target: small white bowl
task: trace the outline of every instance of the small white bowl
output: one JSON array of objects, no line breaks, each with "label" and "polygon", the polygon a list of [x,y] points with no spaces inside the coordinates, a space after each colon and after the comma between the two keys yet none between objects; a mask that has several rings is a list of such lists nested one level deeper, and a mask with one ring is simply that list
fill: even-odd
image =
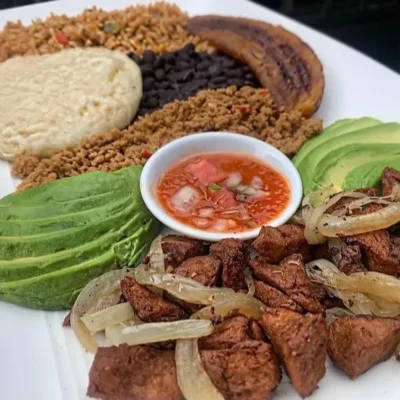
[{"label": "small white bowl", "polygon": [[171,167],[186,158],[201,153],[226,152],[247,154],[256,157],[270,165],[285,176],[291,191],[291,197],[287,206],[277,218],[271,221],[267,225],[277,227],[287,222],[297,209],[300,204],[302,196],[302,186],[301,179],[297,170],[290,160],[281,152],[272,146],[260,140],[239,134],[224,132],[206,132],[204,133],[194,134],[175,140],[164,146],[152,155],[145,165],[141,175],[140,184],[141,193],[144,201],[151,213],[162,223],[175,231],[187,236],[207,241],[216,241],[230,237],[246,240],[255,238],[260,231],[260,227],[240,233],[224,233],[210,232],[194,228],[179,221],[170,216],[159,203],[156,192],[157,186],[163,174]]}]

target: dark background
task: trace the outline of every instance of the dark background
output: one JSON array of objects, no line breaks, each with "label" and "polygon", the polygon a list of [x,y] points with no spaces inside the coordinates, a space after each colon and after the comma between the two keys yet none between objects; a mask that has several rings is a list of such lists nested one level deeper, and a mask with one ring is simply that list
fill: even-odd
[{"label": "dark background", "polygon": [[[391,68],[400,72],[400,0],[253,0],[256,2],[271,8],[313,27],[371,56]],[[41,2],[43,0],[0,0],[0,9]]]}]

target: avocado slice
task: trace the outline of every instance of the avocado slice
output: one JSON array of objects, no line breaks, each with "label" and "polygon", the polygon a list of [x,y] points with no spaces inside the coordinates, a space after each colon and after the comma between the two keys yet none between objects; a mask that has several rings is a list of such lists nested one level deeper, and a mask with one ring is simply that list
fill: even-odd
[{"label": "avocado slice", "polygon": [[20,206],[24,207],[28,206],[59,203],[85,200],[101,194],[114,193],[119,190],[124,189],[129,182],[129,176],[133,177],[131,172],[124,171],[130,168],[125,168],[116,172],[112,173],[101,171],[97,171],[53,181],[41,186],[36,187],[22,192],[13,193],[6,196],[0,201],[0,207],[9,206],[15,207]]},{"label": "avocado slice", "polygon": [[[20,280],[15,280],[7,282],[0,282],[0,300],[6,301],[35,308],[50,310],[56,310],[66,308],[71,308],[77,296],[82,289],[89,281],[109,271],[118,267],[116,255],[112,247],[97,257],[90,259],[79,264],[48,273]],[[156,236],[159,228],[157,223],[153,220],[142,226],[135,232],[132,238],[131,249],[135,251],[136,255],[136,262],[145,255],[149,248],[151,242],[147,238]],[[132,261],[132,265],[136,265]]]},{"label": "avocado slice", "polygon": [[344,126],[355,121],[356,121],[356,119],[344,118],[346,119],[342,119],[338,120],[324,128],[320,135],[323,134],[329,133],[333,130]]},{"label": "avocado slice", "polygon": [[[333,187],[339,191],[343,188],[346,177],[355,169],[371,162],[376,164],[378,162],[384,163],[396,157],[400,160],[400,143],[378,144],[374,143],[360,144],[357,143],[343,146],[328,153],[317,165],[313,179],[314,183],[312,190],[316,190],[333,185]],[[359,172],[363,174],[363,169]]]},{"label": "avocado slice", "polygon": [[154,238],[158,233],[160,225],[145,206],[140,194],[140,177],[142,166],[133,166],[114,172],[94,172],[60,180],[20,193],[11,194],[0,201],[0,301],[9,301],[29,307],[52,310],[71,307],[80,290],[92,279],[105,272],[123,265],[134,266],[146,252]]},{"label": "avocado slice", "polygon": [[[128,231],[142,223],[145,227],[149,222],[139,212],[130,219],[118,230],[110,231],[101,236],[97,239],[72,248],[50,254],[45,254],[41,256],[17,258],[10,260],[0,260],[0,282],[23,279],[28,276],[32,277],[37,275],[46,274],[58,269],[61,262],[64,268],[80,263],[87,259],[93,258],[101,254],[106,249],[112,246]],[[125,243],[126,240],[132,240],[139,231],[139,229],[135,234],[130,236],[126,239],[123,239],[121,243]],[[129,255],[133,249],[135,253],[135,246],[131,246],[128,253]],[[121,254],[120,247],[117,247],[118,253]],[[155,221],[150,218],[150,222]],[[121,261],[124,258],[120,256]]]},{"label": "avocado slice", "polygon": [[[396,123],[388,123],[386,124],[381,124],[351,132],[348,134],[336,136],[330,139],[325,141],[319,145],[297,166],[303,182],[303,189],[305,194],[313,190],[314,186],[314,177],[318,170],[318,164],[324,159],[330,157],[329,153],[334,151],[341,147],[356,144],[362,144],[373,143],[377,144],[390,143],[396,144],[400,143],[400,125]],[[333,158],[331,162],[335,162]]]},{"label": "avocado slice", "polygon": [[344,180],[343,186],[343,190],[348,191],[357,188],[367,187],[371,187],[380,188],[381,184],[381,176],[383,171],[385,167],[389,167],[400,171],[400,155],[392,158],[385,158],[380,161],[374,161],[368,162],[355,168],[350,172],[346,176]]},{"label": "avocado slice", "polygon": [[[85,242],[93,241],[107,232],[116,228],[120,228],[130,217],[137,208],[137,204],[133,200],[131,204],[120,212],[113,214],[105,214],[97,220],[91,222],[81,227],[77,227],[51,232],[34,234],[25,236],[22,230],[21,235],[9,236],[0,236],[0,259],[7,260],[11,260],[17,258],[39,256],[54,253],[76,247]],[[122,231],[121,235],[125,234]]]},{"label": "avocado slice", "polygon": [[63,207],[61,204],[53,210],[54,214],[48,214],[47,218],[38,218],[30,219],[29,217],[23,220],[0,220],[0,241],[2,237],[19,235],[26,236],[55,232],[65,230],[70,228],[85,227],[90,223],[99,221],[99,216],[107,214],[112,215],[124,210],[132,203],[131,199],[127,196],[123,196],[121,191],[121,198],[110,199],[108,203],[101,203],[96,207],[84,210],[76,210],[66,214],[57,213],[57,208],[61,211]]},{"label": "avocado slice", "polygon": [[103,193],[80,199],[73,200],[65,202],[58,202],[46,203],[38,205],[26,205],[22,206],[18,205],[3,205],[1,200],[0,203],[0,225],[3,221],[20,220],[24,221],[28,219],[31,220],[46,218],[55,215],[60,216],[66,214],[70,214],[78,210],[83,211],[103,206],[103,205],[115,200],[116,194],[125,192],[122,190],[118,190],[114,192]]},{"label": "avocado slice", "polygon": [[295,166],[299,169],[308,156],[309,156],[314,152],[317,147],[327,141],[339,136],[341,136],[351,132],[370,127],[377,125],[381,123],[379,120],[367,117],[365,117],[355,120],[340,120],[335,123],[331,125],[325,130],[317,136],[311,139],[304,144],[296,155],[292,160]]}]

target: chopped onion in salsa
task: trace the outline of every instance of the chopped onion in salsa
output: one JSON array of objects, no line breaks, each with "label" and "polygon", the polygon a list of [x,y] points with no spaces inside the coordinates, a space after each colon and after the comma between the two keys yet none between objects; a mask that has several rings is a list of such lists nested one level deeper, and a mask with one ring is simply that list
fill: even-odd
[{"label": "chopped onion in salsa", "polygon": [[235,233],[253,229],[265,224],[274,219],[286,208],[290,199],[290,189],[286,179],[283,175],[261,160],[251,156],[238,153],[205,153],[191,157],[179,162],[170,169],[164,173],[158,185],[157,192],[159,200],[165,210],[174,218],[188,225],[204,230],[215,232],[230,232]]}]

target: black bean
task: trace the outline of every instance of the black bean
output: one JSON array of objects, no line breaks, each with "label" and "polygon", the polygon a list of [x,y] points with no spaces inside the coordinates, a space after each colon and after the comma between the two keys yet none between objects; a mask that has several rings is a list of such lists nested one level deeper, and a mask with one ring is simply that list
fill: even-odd
[{"label": "black bean", "polygon": [[190,54],[194,52],[195,48],[195,47],[193,43],[189,43],[187,44],[183,47],[182,52],[184,52],[188,54]]},{"label": "black bean", "polygon": [[226,77],[224,76],[218,76],[211,79],[212,84],[213,83],[218,84],[225,83],[226,81]]},{"label": "black bean", "polygon": [[240,87],[245,85],[259,87],[259,83],[248,67],[221,52],[212,54],[196,52],[194,45],[190,43],[178,51],[162,53],[159,57],[149,50],[145,51],[142,58],[134,53],[129,54],[130,58],[139,64],[143,78],[143,96],[138,115],[148,114],[175,100],[184,100],[200,91],[207,88],[214,89],[234,85]]},{"label": "black bean", "polygon": [[164,61],[169,62],[174,62],[175,58],[175,57],[174,53],[170,52],[166,52],[164,53],[160,56]]},{"label": "black bean", "polygon": [[149,98],[147,102],[147,106],[150,108],[154,108],[157,107],[158,103],[158,101],[156,97],[153,97]]},{"label": "black bean", "polygon": [[184,61],[177,61],[176,64],[176,69],[183,70],[185,70],[191,67],[191,66],[190,62]]},{"label": "black bean", "polygon": [[222,73],[222,69],[221,65],[216,64],[212,64],[208,69],[208,72],[212,78],[213,77],[220,75]]},{"label": "black bean", "polygon": [[196,79],[182,85],[182,90],[185,92],[191,92],[207,87],[208,81],[205,79]]},{"label": "black bean", "polygon": [[166,72],[175,71],[175,65],[173,64],[165,64],[164,67],[163,67]]},{"label": "black bean", "polygon": [[153,76],[153,69],[151,65],[145,64],[141,66],[141,70],[143,78],[144,77]]},{"label": "black bean", "polygon": [[168,74],[167,75],[167,79],[171,82],[176,82],[180,80],[182,76],[182,72],[172,72],[175,70],[171,70],[173,71]]},{"label": "black bean", "polygon": [[232,85],[239,86],[239,87],[243,85],[242,81],[239,79],[228,79],[227,82],[228,85]]},{"label": "black bean", "polygon": [[168,75],[168,79],[173,82],[184,82],[190,79],[194,76],[194,74],[193,70],[189,69],[189,70],[172,73]]},{"label": "black bean", "polygon": [[164,103],[172,101],[178,97],[176,96],[180,93],[174,90],[167,90],[160,93],[160,101],[163,101]]},{"label": "black bean", "polygon": [[142,105],[138,112],[138,116],[142,116],[149,113],[153,111],[153,110],[145,108],[143,108]]},{"label": "black bean", "polygon": [[233,68],[235,65],[235,61],[230,59],[225,59],[222,63],[222,65],[226,68]]},{"label": "black bean", "polygon": [[207,72],[209,71],[197,71],[195,75],[195,78],[198,79],[209,79],[210,77],[209,73]]},{"label": "black bean", "polygon": [[141,61],[141,57],[135,53],[132,52],[127,55],[135,62],[138,63]]},{"label": "black bean", "polygon": [[208,85],[208,88],[213,89],[221,88],[226,86],[226,84],[224,83],[214,83],[210,82]]},{"label": "black bean", "polygon": [[197,64],[196,68],[198,71],[207,70],[210,66],[210,62],[209,60],[205,60]]},{"label": "black bean", "polygon": [[155,82],[155,79],[151,77],[148,77],[143,80],[143,90],[149,91],[150,90],[151,90]]},{"label": "black bean", "polygon": [[155,60],[154,64],[153,64],[155,69],[162,68],[163,68],[165,64],[165,60],[161,57],[159,57]]},{"label": "black bean", "polygon": [[256,86],[254,82],[252,81],[247,80],[243,82],[243,85],[246,86],[252,86],[252,87]]},{"label": "black bean", "polygon": [[145,50],[143,54],[143,60],[147,63],[153,63],[156,59],[156,57],[154,53],[150,50]]},{"label": "black bean", "polygon": [[169,83],[168,79],[163,81],[159,82],[159,85],[160,89],[168,89],[172,86],[170,81]]},{"label": "black bean", "polygon": [[241,70],[237,68],[237,69],[226,70],[225,73],[225,75],[229,78],[239,78],[243,76],[243,74]]},{"label": "black bean", "polygon": [[161,81],[165,78],[166,74],[164,69],[157,69],[154,74],[156,79],[159,81]]},{"label": "black bean", "polygon": [[182,50],[179,51],[177,55],[178,59],[183,60],[183,61],[190,60],[191,55],[182,49]]}]

